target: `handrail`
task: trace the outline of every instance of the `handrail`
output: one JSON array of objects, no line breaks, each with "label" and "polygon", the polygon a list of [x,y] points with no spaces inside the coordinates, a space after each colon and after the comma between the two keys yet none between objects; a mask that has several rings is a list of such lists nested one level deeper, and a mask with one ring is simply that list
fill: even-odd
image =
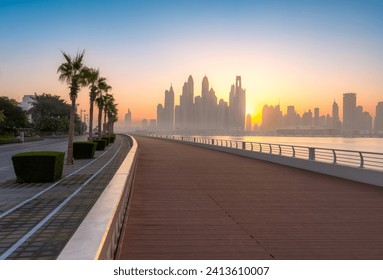
[{"label": "handrail", "polygon": [[[197,142],[195,138],[191,138],[179,136],[173,136],[174,141],[194,142],[202,143],[205,145],[211,145],[235,149],[242,149],[257,153],[265,153],[279,156],[297,158],[321,162],[325,162],[336,165],[345,165],[365,169],[369,169],[383,171],[383,153],[351,150],[327,148],[313,147],[297,145],[280,144],[272,143],[246,141],[242,141],[208,137],[199,137]],[[165,135],[147,134],[144,135],[159,138],[165,138]],[[255,150],[254,149],[256,145],[259,147],[259,151]]]}]

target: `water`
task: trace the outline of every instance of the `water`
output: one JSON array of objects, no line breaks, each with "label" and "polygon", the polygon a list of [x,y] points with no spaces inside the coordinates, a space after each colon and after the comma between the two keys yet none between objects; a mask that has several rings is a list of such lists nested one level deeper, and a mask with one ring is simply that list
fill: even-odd
[{"label": "water", "polygon": [[277,144],[281,144],[301,146],[305,146],[323,148],[350,150],[372,152],[383,153],[383,138],[354,138],[332,137],[284,137],[262,136],[218,136],[216,137],[208,137],[212,138],[252,142],[270,143]]}]

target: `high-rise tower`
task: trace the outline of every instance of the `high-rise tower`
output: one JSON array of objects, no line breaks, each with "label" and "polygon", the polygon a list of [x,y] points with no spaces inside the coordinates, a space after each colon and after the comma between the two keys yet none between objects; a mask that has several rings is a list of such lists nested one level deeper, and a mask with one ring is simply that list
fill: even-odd
[{"label": "high-rise tower", "polygon": [[383,102],[379,102],[376,106],[376,111],[374,125],[374,130],[379,131],[383,131]]},{"label": "high-rise tower", "polygon": [[246,104],[246,90],[242,89],[241,76],[237,76],[235,85],[232,85],[230,93],[229,102],[229,115],[230,127],[234,130],[243,131],[245,127]]},{"label": "high-rise tower", "polygon": [[348,131],[350,131],[355,130],[356,118],[356,93],[344,93],[343,96],[343,130]]},{"label": "high-rise tower", "polygon": [[335,100],[334,101],[332,107],[332,119],[331,128],[334,129],[340,129],[341,125],[340,119],[339,116],[339,107]]}]

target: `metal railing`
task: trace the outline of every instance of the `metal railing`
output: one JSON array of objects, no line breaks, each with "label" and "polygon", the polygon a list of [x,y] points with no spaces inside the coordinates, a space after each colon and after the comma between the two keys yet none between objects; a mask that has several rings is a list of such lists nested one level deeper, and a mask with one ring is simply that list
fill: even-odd
[{"label": "metal railing", "polygon": [[150,134],[144,134],[146,136],[169,139],[186,142],[190,142],[208,145],[251,151],[261,153],[301,159],[310,160],[332,164],[344,165],[359,168],[373,169],[374,170],[383,171],[383,153],[348,150],[325,148],[303,146],[271,143],[253,142],[203,137],[177,136]]}]

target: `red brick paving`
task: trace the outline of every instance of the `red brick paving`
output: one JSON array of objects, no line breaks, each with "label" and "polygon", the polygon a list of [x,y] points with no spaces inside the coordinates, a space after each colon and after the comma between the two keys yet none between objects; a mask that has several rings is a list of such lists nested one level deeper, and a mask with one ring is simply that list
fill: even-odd
[{"label": "red brick paving", "polygon": [[133,194],[117,256],[118,259],[329,259],[383,259],[383,192],[382,188],[252,159],[158,139],[138,137],[139,154]]}]

